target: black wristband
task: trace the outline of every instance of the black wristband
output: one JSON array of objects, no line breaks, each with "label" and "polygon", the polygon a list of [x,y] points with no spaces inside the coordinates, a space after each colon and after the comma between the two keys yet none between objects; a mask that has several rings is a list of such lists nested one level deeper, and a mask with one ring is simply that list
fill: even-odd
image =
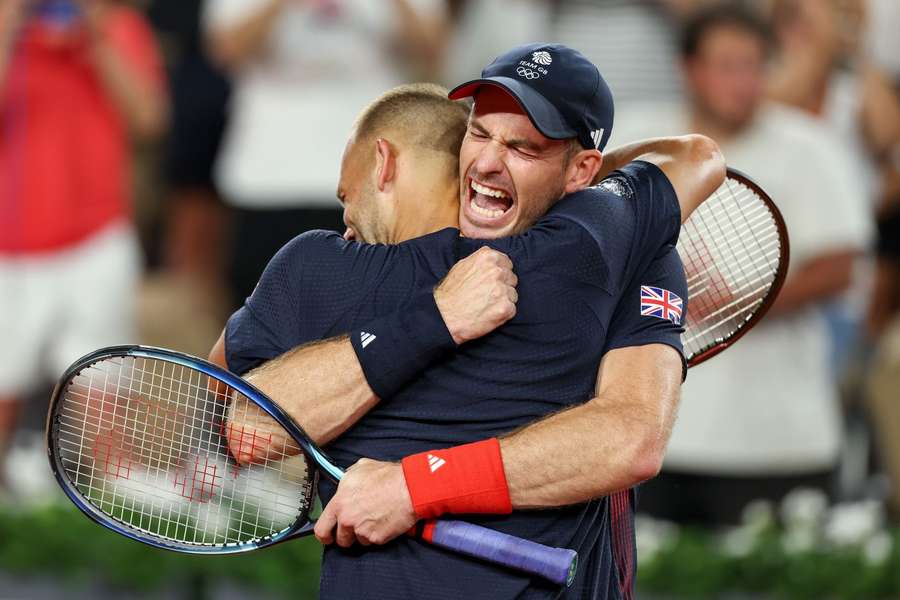
[{"label": "black wristband", "polygon": [[418,294],[392,314],[372,321],[359,328],[352,330],[350,334],[351,342],[369,385],[379,398],[386,399],[393,396],[431,363],[456,347],[436,304],[431,289],[426,293]]}]

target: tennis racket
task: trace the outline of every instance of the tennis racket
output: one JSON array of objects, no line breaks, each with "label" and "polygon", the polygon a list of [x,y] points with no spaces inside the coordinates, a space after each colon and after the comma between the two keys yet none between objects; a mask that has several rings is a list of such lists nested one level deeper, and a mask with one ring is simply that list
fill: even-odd
[{"label": "tennis racket", "polygon": [[693,367],[713,357],[733,344],[756,324],[770,308],[783,284],[789,264],[789,242],[783,218],[773,201],[756,183],[739,171],[728,168],[726,180],[713,195],[699,206],[682,226],[677,246],[687,277],[689,304],[682,341],[688,366]]},{"label": "tennis racket", "polygon": [[[253,550],[312,533],[315,522],[309,518],[320,473],[337,483],[344,474],[289,416],[250,383],[206,361],[177,352],[138,346],[103,348],[80,359],[64,373],[52,394],[47,425],[48,454],[56,479],[71,501],[90,518],[115,532],[153,546],[187,553],[224,554]],[[418,524],[414,536],[434,545],[542,577],[559,584],[571,584],[576,571],[577,553],[571,549],[553,548],[462,521],[434,520]]]}]

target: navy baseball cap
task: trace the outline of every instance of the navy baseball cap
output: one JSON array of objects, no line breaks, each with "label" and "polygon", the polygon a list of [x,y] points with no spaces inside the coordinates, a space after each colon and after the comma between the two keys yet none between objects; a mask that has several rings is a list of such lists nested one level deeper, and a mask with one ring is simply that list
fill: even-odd
[{"label": "navy baseball cap", "polygon": [[448,94],[453,100],[474,96],[482,85],[493,85],[501,88],[514,97],[523,108],[538,131],[548,138],[555,139],[577,138],[584,148],[603,150],[610,136],[613,123],[614,109],[612,93],[595,65],[579,52],[562,44],[546,43],[533,43],[517,47],[498,57],[482,71],[481,77],[458,86]]}]

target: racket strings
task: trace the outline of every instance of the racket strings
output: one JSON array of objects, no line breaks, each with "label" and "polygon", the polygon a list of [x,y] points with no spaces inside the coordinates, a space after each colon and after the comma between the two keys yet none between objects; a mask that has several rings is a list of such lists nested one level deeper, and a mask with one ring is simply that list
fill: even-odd
[{"label": "racket strings", "polygon": [[[272,420],[238,392],[194,369],[157,359],[126,357],[102,360],[81,371],[68,384],[60,401],[53,431],[65,473],[87,501],[109,517],[152,536],[186,545],[220,545],[244,543],[285,530],[307,514],[311,500],[310,472],[298,445]],[[229,449],[229,437],[254,440],[261,447],[277,433],[281,440],[267,449],[265,460],[242,466],[235,461]],[[256,429],[265,429],[265,439]]]},{"label": "racket strings", "polygon": [[684,264],[688,285],[689,306],[683,338],[685,354],[689,360],[731,336],[747,323],[767,296],[775,280],[781,258],[781,242],[777,222],[768,205],[754,190],[737,180],[729,178],[713,195],[697,209],[683,227],[679,238],[678,250]]}]

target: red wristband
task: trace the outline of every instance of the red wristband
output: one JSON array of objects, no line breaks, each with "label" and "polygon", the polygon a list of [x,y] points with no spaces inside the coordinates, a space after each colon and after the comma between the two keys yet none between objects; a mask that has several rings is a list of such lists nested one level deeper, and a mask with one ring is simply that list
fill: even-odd
[{"label": "red wristband", "polygon": [[416,515],[420,518],[432,518],[448,513],[509,514],[512,508],[498,440],[493,438],[488,440],[408,456],[403,459],[401,464]]}]

